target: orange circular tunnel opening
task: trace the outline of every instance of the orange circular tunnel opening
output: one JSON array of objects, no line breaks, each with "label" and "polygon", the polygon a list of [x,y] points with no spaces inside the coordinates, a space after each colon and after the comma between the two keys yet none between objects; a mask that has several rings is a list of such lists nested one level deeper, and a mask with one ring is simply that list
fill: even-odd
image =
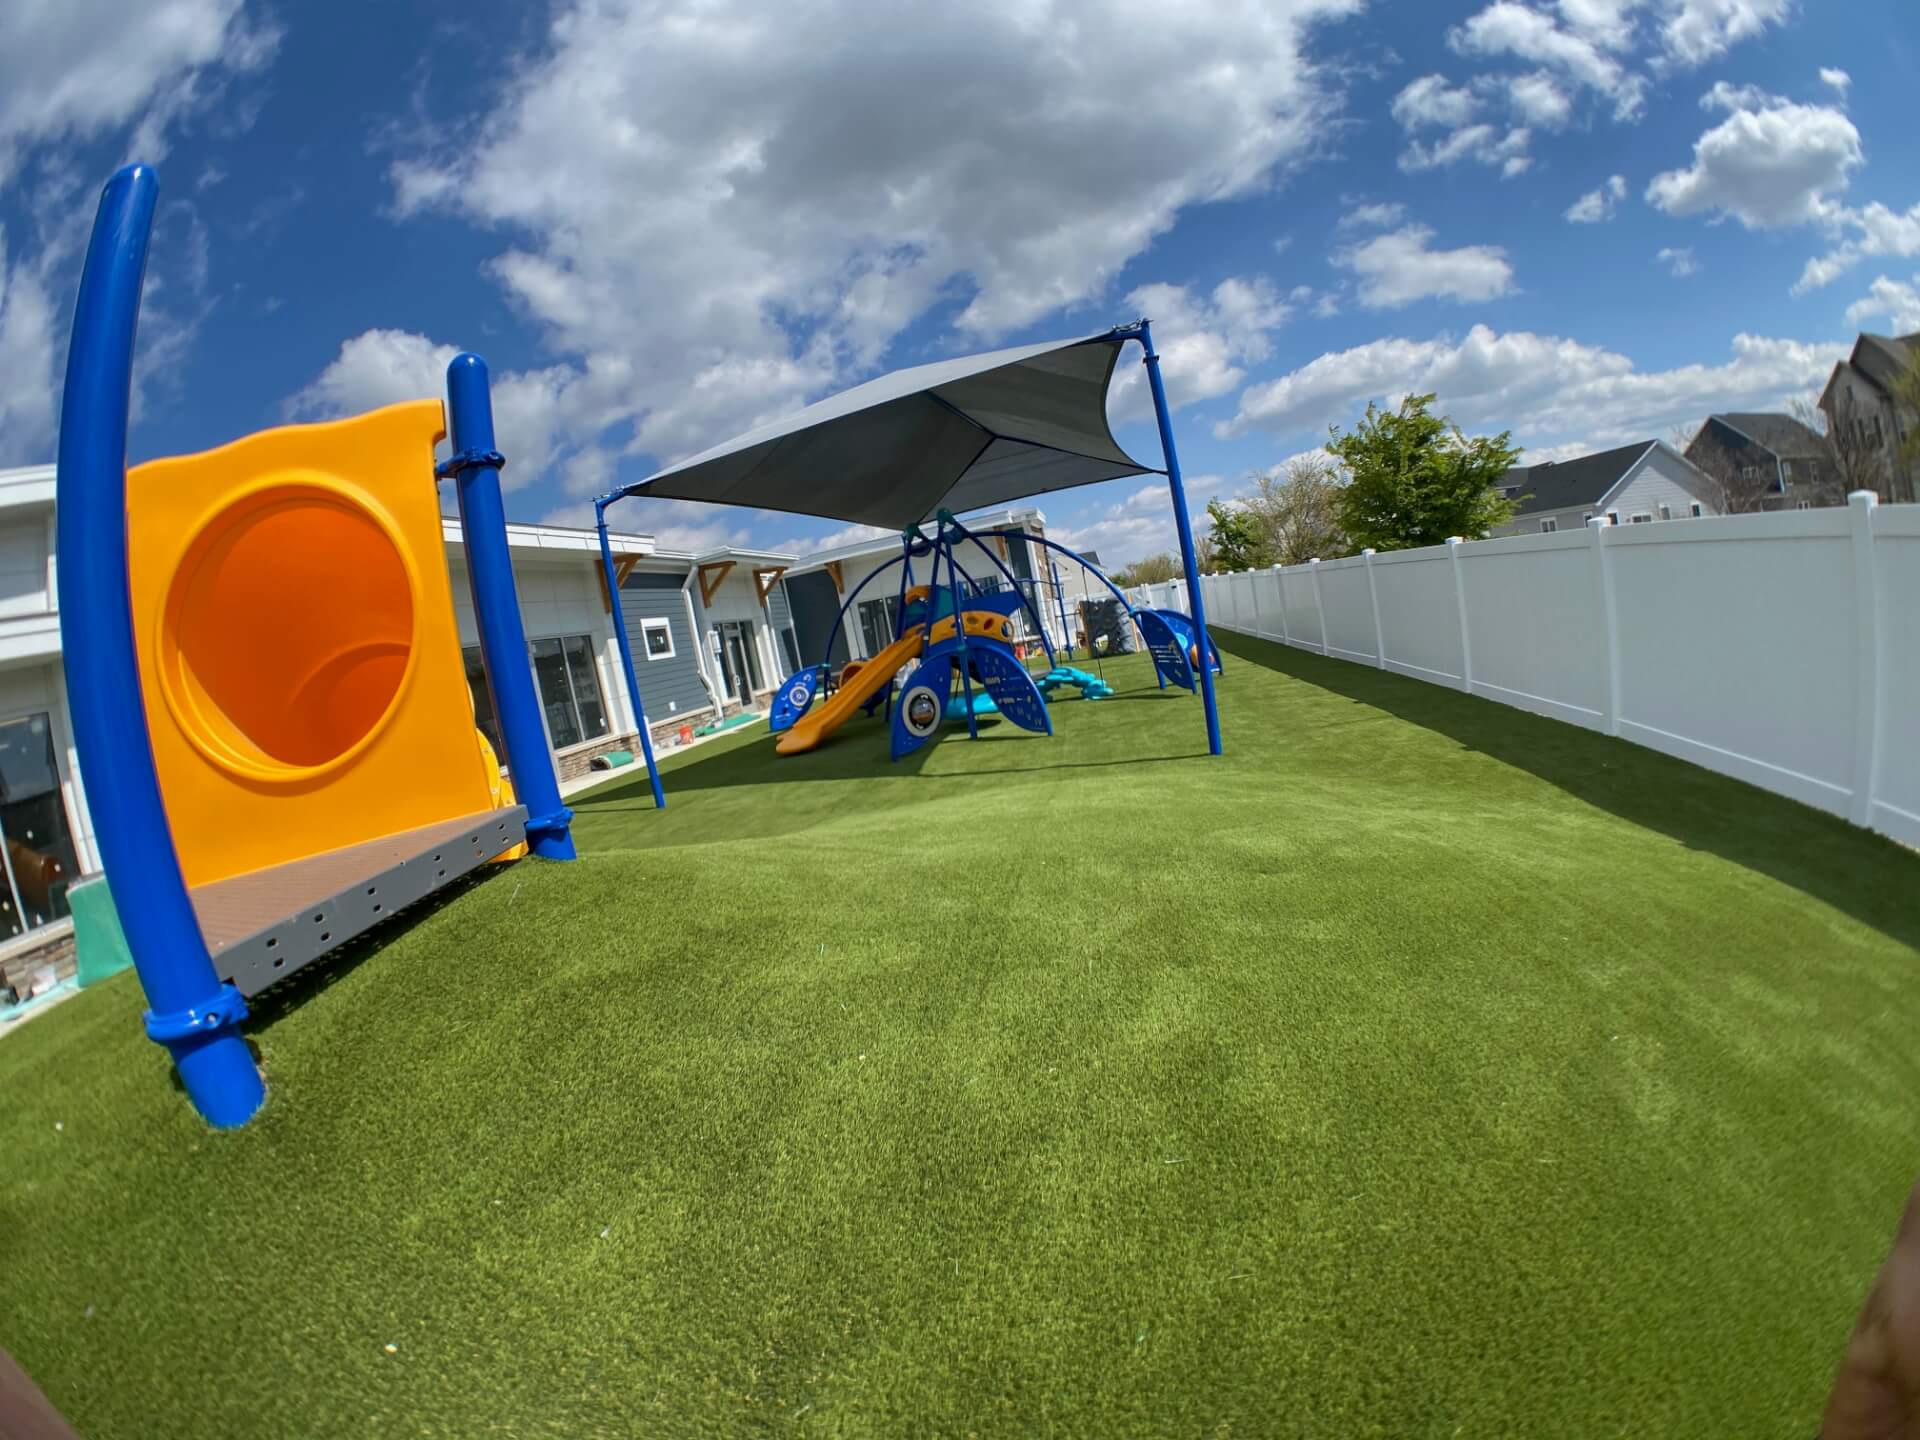
[{"label": "orange circular tunnel opening", "polygon": [[368,508],[328,488],[298,484],[264,488],[222,511],[204,526],[187,553],[170,587],[161,637],[162,676],[183,726],[202,751],[226,766],[268,777],[313,770],[342,759],[371,737],[395,705],[413,649],[414,597],[409,569],[388,526]]}]

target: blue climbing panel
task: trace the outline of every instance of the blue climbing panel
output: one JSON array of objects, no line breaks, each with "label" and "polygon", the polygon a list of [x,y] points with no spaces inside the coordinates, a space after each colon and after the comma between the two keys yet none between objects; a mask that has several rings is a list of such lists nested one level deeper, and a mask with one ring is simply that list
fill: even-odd
[{"label": "blue climbing panel", "polygon": [[982,682],[1002,715],[1021,729],[1052,735],[1052,727],[1046,704],[1028,672],[1006,647],[996,644],[980,644],[976,642],[969,645],[968,654],[974,673]]},{"label": "blue climbing panel", "polygon": [[786,731],[808,710],[822,687],[824,679],[823,667],[809,666],[797,672],[782,683],[773,700],[769,714],[769,730],[776,734]]},{"label": "blue climbing panel", "polygon": [[916,751],[937,735],[942,728],[953,681],[955,647],[948,641],[930,649],[909,674],[895,701],[890,729],[890,751],[892,759],[897,760]]},{"label": "blue climbing panel", "polygon": [[1157,670],[1165,681],[1190,691],[1195,687],[1195,674],[1188,657],[1189,644],[1185,638],[1172,627],[1162,611],[1147,609],[1137,611],[1137,620]]}]

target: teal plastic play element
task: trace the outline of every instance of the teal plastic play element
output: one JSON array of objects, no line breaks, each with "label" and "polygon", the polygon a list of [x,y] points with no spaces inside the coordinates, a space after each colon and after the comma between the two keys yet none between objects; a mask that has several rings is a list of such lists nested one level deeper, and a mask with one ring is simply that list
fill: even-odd
[{"label": "teal plastic play element", "polygon": [[[975,690],[973,697],[973,713],[976,718],[998,717],[999,711],[991,695],[984,688]],[[965,723],[967,716],[965,696],[956,692],[950,696],[946,705],[946,720],[953,723]]]},{"label": "teal plastic play element", "polygon": [[695,730],[695,735],[701,737],[727,730],[742,725],[750,723],[761,718],[759,712],[743,712],[730,717],[722,721],[702,726]]},{"label": "teal plastic play element", "polygon": [[67,898],[74,926],[78,984],[84,988],[130,967],[132,960],[106,878],[102,875],[77,882],[68,889]]},{"label": "teal plastic play element", "polygon": [[1067,686],[1079,687],[1082,698],[1092,700],[1110,697],[1114,692],[1109,684],[1091,673],[1072,667],[1054,667],[1036,682],[1042,695],[1051,700],[1055,690]]}]

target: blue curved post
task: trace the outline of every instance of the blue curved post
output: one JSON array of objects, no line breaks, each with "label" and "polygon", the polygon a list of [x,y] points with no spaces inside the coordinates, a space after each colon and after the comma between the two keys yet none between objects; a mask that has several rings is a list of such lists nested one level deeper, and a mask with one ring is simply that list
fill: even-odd
[{"label": "blue curved post", "polygon": [[454,477],[474,607],[486,674],[516,796],[528,810],[527,837],[532,852],[547,859],[570,860],[577,856],[569,828],[572,813],[562,802],[537,699],[512,570],[499,477],[503,460],[496,450],[487,367],[479,356],[462,352],[449,363],[447,374],[452,456],[439,470]]},{"label": "blue curved post", "polygon": [[98,845],[126,931],[128,946],[150,1006],[144,1018],[148,1035],[168,1049],[191,1103],[215,1127],[244,1125],[264,1101],[264,1083],[238,1027],[249,1012],[237,989],[221,982],[209,955],[175,850],[157,776],[141,686],[129,591],[125,460],[132,356],[158,180],[150,166],[130,165],[114,173],[103,191],[83,271],[69,349],[57,455],[58,593],[69,709]]},{"label": "blue curved post", "polygon": [[1218,756],[1223,749],[1210,652],[1210,640],[1187,503],[1158,356],[1153,344],[1149,323],[1143,318],[1138,325],[1138,339],[1142,345],[1174,508],[1183,565],[1200,654],[1197,669],[1200,675],[1210,754]]},{"label": "blue curved post", "polygon": [[635,718],[644,760],[648,771],[652,793],[657,809],[666,806],[662,783],[656,764],[625,621],[605,517],[606,500],[598,498],[595,502],[596,527],[616,639],[631,707]]},{"label": "blue curved post", "polygon": [[830,666],[832,644],[842,631],[846,614],[860,594],[872,581],[895,565],[906,563],[907,556],[903,554],[878,567],[863,579],[848,596],[837,616],[822,653],[821,666]]},{"label": "blue curved post", "polygon": [[[1033,617],[1051,668],[1056,663],[1053,648],[1046,634],[1041,616],[1028,594],[1021,590],[1019,582],[1009,569],[986,545],[982,537],[971,532],[963,523],[956,519],[952,522],[955,529],[964,537],[972,541],[1007,581],[1014,594],[1021,600],[1024,607]],[[1003,531],[988,531],[988,535],[1008,533]]]},{"label": "blue curved post", "polygon": [[[1147,643],[1144,630],[1140,623],[1136,608],[1106,574],[1080,554],[1065,546],[1021,530],[995,529],[982,533],[1022,538],[1030,545],[1039,545],[1066,555],[1092,574],[1111,592],[1140,632],[1143,645]],[[1165,678],[1155,668],[1161,689],[1165,688]]]}]

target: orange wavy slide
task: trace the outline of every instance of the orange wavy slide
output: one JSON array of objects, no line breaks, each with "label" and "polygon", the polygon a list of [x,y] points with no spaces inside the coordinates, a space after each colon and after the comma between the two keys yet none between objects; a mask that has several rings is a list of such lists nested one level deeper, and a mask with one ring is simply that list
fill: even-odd
[{"label": "orange wavy slide", "polygon": [[866,663],[830,697],[801,718],[777,740],[777,754],[786,755],[808,752],[837,729],[889,682],[900,668],[920,655],[924,644],[924,630],[915,627]]}]

